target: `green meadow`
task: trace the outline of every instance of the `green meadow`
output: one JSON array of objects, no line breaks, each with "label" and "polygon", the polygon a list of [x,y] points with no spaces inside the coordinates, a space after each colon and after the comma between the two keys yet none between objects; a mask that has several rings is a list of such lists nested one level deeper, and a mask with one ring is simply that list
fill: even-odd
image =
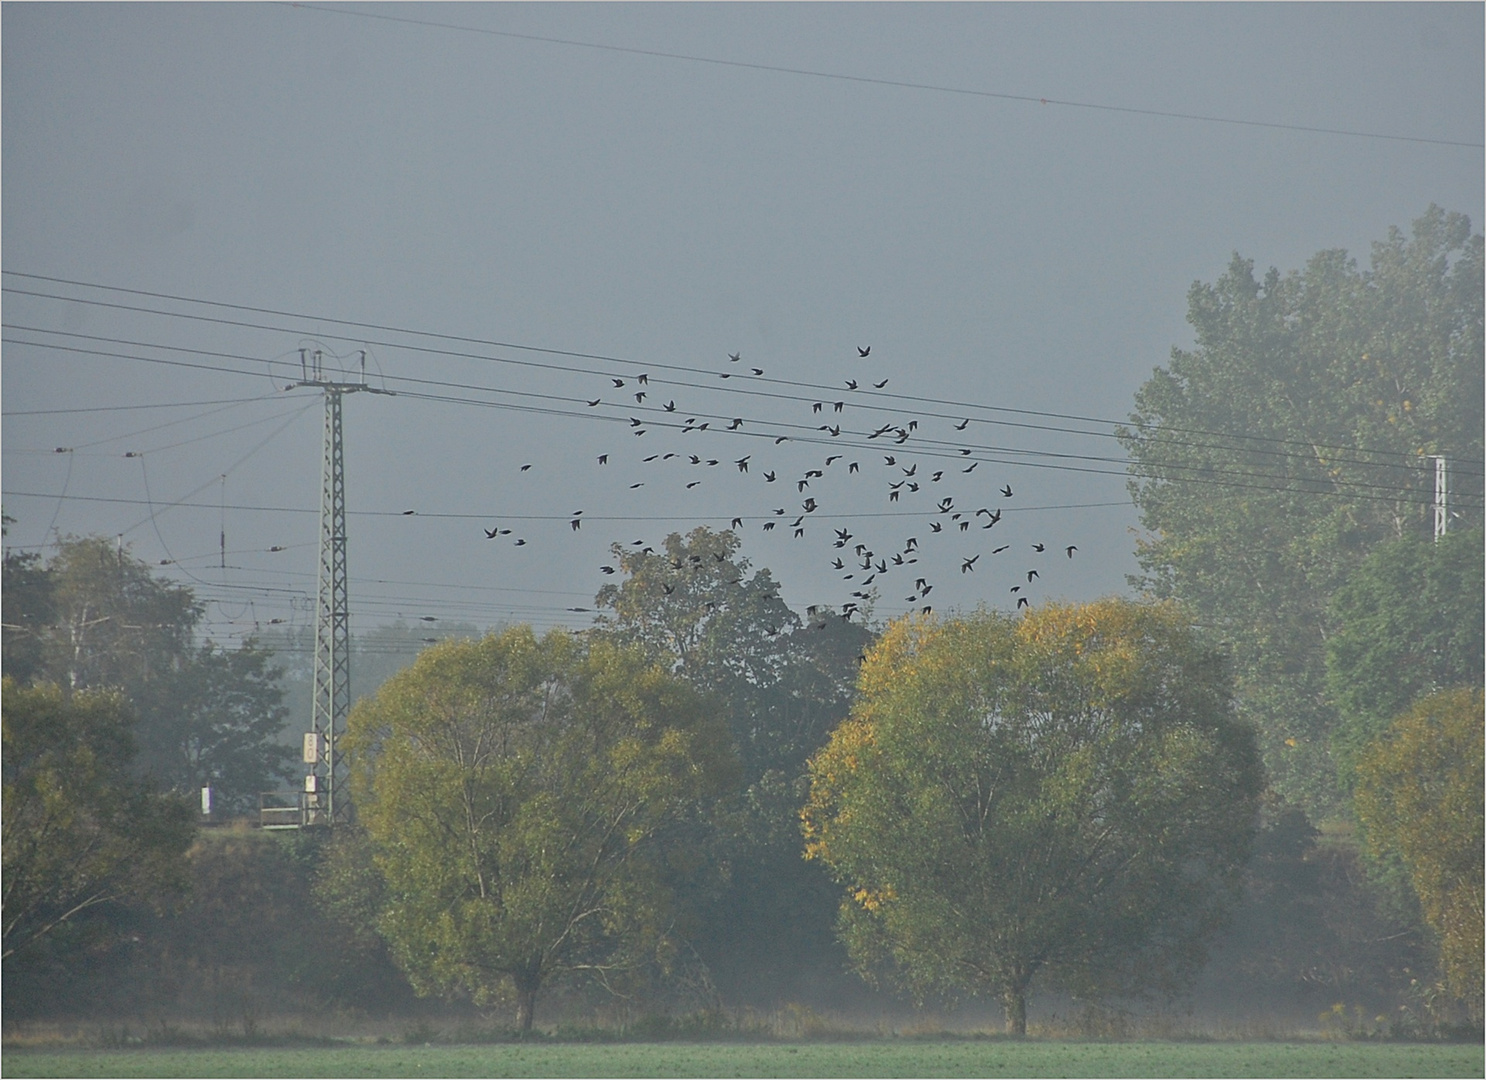
[{"label": "green meadow", "polygon": [[1087,1042],[984,1040],[927,1041],[897,1040],[847,1043],[757,1044],[718,1043],[534,1044],[439,1046],[357,1046],[275,1049],[267,1048],[88,1051],[9,1049],[3,1057],[6,1077],[963,1077],[1481,1077],[1486,1071],[1481,1045],[1332,1042],[1256,1043]]}]

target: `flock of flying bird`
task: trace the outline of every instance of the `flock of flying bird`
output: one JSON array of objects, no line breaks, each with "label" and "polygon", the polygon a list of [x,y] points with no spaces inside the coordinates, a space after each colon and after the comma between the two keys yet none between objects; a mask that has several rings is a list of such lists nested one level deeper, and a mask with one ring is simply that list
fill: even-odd
[{"label": "flock of flying bird", "polygon": [[[791,494],[802,498],[795,510],[776,506],[760,525],[769,534],[780,528],[798,540],[806,537],[812,516],[823,508],[811,491],[811,481],[824,482],[832,471],[858,477],[866,469],[887,471],[885,492],[888,505],[934,500],[924,511],[924,527],[899,542],[869,545],[847,528],[835,528],[829,566],[851,590],[849,599],[839,605],[839,616],[849,619],[875,597],[869,587],[884,588],[890,575],[912,576],[912,587],[902,598],[926,614],[934,610],[928,600],[936,585],[915,568],[927,544],[945,544],[949,538],[992,530],[1002,521],[1004,501],[1016,497],[1010,483],[999,486],[998,508],[957,503],[955,495],[934,496],[936,486],[974,473],[980,462],[940,469],[922,463],[912,444],[919,438],[919,420],[884,423],[869,430],[845,432],[860,453],[829,453],[819,466],[805,469],[799,477],[781,476],[781,469],[756,467],[751,453],[730,461],[739,473],[795,489]],[[880,391],[890,383],[887,376],[878,381],[858,378],[844,380],[845,396],[840,400],[811,402],[810,413],[817,435],[804,439],[783,435],[771,437],[774,447],[789,441],[822,442],[841,437],[850,395],[865,385]],[[686,418],[673,399],[658,403],[658,421],[629,416],[629,430],[638,437],[651,428],[678,429],[681,435],[708,432],[743,432],[745,421],[736,417],[727,422]],[[658,466],[673,462],[702,470],[723,466],[724,460],[679,449],[645,455],[642,464]],[[623,391],[643,408],[651,395],[647,373],[628,378],[610,377],[611,391]],[[1018,609],[1031,605],[1027,590],[1043,575],[1036,564],[1019,571],[1008,593]],[[975,573],[983,555],[999,556],[1017,546],[1009,542],[969,554],[957,553],[960,574]],[[764,376],[763,367],[729,367],[718,373],[721,380]],[[1029,543],[1028,562],[1049,552],[1046,542]],[[483,529],[488,540],[512,534],[510,528]],[[620,404],[600,397],[583,400],[588,408]],[[581,530],[583,510],[571,514],[570,530]],[[857,347],[857,360],[868,360],[872,347]],[[613,453],[598,454],[597,466],[608,466]],[[935,446],[920,453],[944,457],[947,451]],[[962,459],[972,456],[973,450],[958,446],[955,456]],[[730,528],[744,529],[745,516],[734,516]],[[957,433],[967,430],[969,418],[951,425]],[[685,481],[686,491],[703,485],[701,478]],[[1078,547],[1070,543],[1061,549],[1070,560]],[[742,365],[741,353],[730,353],[729,365]],[[655,550],[636,540],[636,549],[652,555]],[[864,442],[880,442],[884,450],[862,447]],[[598,569],[612,576],[617,568],[606,564]],[[644,480],[629,484],[631,490],[647,486]],[[880,457],[881,465],[866,460],[869,453]],[[517,537],[512,543],[523,547],[527,541]],[[519,466],[523,473],[533,468],[530,463]]]}]

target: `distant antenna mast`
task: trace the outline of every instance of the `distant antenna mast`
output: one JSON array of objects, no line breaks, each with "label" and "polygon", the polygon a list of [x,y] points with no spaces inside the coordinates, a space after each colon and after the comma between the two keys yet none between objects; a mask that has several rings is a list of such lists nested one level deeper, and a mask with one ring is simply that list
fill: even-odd
[{"label": "distant antenna mast", "polygon": [[292,386],[319,388],[324,392],[325,412],[320,520],[320,556],[318,576],[311,731],[305,740],[304,761],[309,767],[302,799],[301,825],[328,826],[349,821],[351,807],[344,790],[346,772],[336,743],[344,731],[350,704],[349,623],[344,462],[342,427],[342,396],[355,391],[391,395],[390,391],[372,388],[364,382],[341,382],[324,379],[322,351],[314,350],[312,370],[304,370],[306,377]]},{"label": "distant antenna mast", "polygon": [[1448,499],[1448,475],[1447,456],[1437,455],[1432,458],[1435,465],[1435,491],[1433,507],[1434,515],[1434,538],[1436,542],[1447,533],[1449,516]]}]

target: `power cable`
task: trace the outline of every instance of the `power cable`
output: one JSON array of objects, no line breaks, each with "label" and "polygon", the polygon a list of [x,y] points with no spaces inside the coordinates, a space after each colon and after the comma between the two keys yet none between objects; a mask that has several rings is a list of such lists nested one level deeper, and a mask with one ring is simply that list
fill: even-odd
[{"label": "power cable", "polygon": [[1481,149],[1482,143],[1278,122],[1264,121],[1107,104],[865,76],[719,58],[492,29],[403,16],[294,2],[286,6],[322,13],[533,42],[740,69],[1015,102],[1168,119],[1296,132]]}]

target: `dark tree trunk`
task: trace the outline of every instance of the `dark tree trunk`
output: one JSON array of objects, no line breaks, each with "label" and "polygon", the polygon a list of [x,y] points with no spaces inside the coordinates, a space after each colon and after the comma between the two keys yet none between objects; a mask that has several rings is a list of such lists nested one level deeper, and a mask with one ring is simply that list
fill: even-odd
[{"label": "dark tree trunk", "polygon": [[537,979],[517,975],[515,982],[517,1005],[516,1021],[518,1030],[523,1033],[529,1033],[533,1027],[534,1005],[539,983]]},{"label": "dark tree trunk", "polygon": [[1018,1037],[1026,1035],[1026,1000],[1025,983],[1008,988],[1002,995],[1002,1001],[1005,1014],[1007,1033]]}]

